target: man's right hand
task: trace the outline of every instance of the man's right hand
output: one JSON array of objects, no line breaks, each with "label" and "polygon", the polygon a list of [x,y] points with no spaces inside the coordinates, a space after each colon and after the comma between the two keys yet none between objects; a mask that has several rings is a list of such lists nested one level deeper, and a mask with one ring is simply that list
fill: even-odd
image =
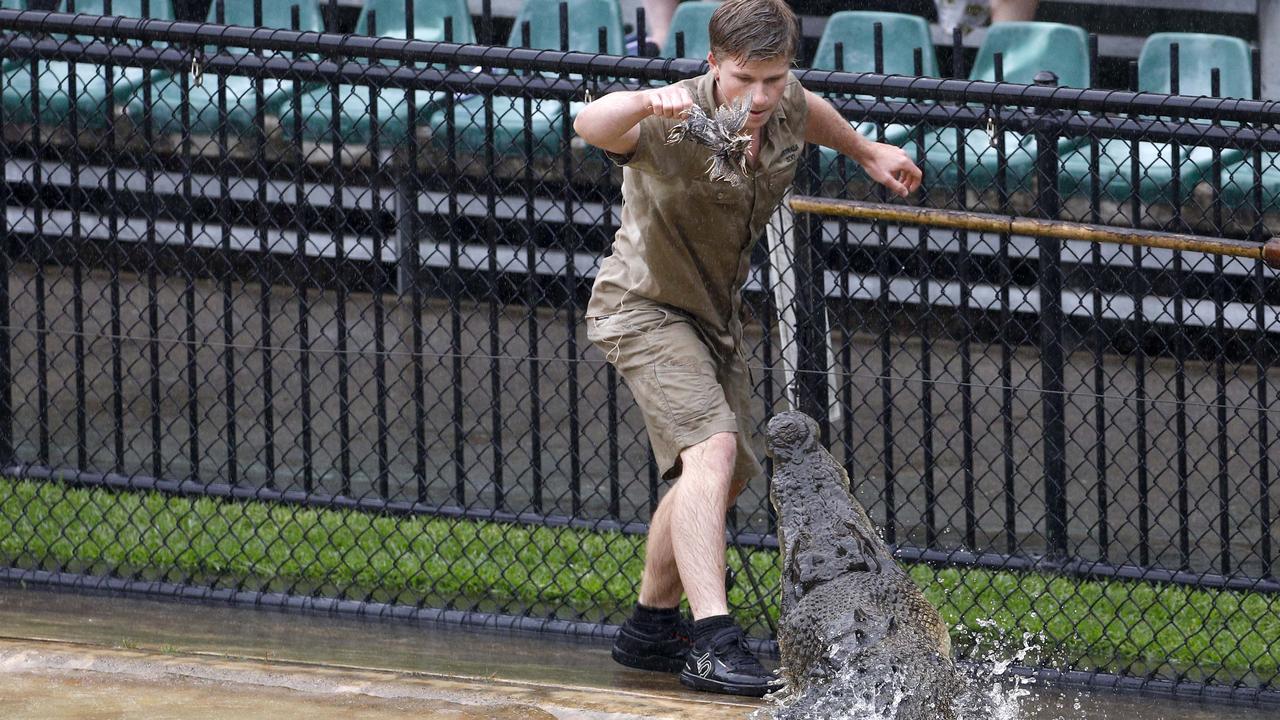
[{"label": "man's right hand", "polygon": [[683,85],[676,84],[645,91],[643,96],[646,106],[654,116],[664,117],[674,119],[683,119],[683,113],[695,104],[691,94]]},{"label": "man's right hand", "polygon": [[591,145],[619,155],[626,155],[634,151],[640,138],[639,124],[645,117],[654,116],[677,119],[694,104],[691,93],[684,87],[677,84],[653,89],[610,93],[587,104],[579,113],[574,122],[574,128],[578,135]]}]

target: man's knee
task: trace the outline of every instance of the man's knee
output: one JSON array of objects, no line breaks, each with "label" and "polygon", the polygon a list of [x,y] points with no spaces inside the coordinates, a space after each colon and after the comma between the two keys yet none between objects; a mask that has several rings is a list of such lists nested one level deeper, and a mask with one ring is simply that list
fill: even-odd
[{"label": "man's knee", "polygon": [[719,432],[696,444],[684,449],[681,453],[681,457],[684,474],[692,467],[703,473],[709,472],[715,475],[717,480],[721,480],[726,484],[731,480],[737,455],[737,434],[732,432]]}]

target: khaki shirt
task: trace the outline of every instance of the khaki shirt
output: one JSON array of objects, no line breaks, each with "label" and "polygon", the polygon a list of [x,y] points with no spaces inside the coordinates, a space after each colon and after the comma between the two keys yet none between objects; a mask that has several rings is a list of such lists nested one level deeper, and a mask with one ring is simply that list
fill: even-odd
[{"label": "khaki shirt", "polygon": [[[791,75],[778,105],[764,127],[756,165],[747,181],[738,187],[707,179],[710,150],[689,140],[667,146],[666,135],[678,121],[651,115],[640,123],[640,136],[635,150],[628,156],[610,156],[623,167],[621,224],[612,243],[612,253],[601,264],[587,309],[587,317],[609,316],[635,304],[659,303],[682,311],[695,318],[723,349],[738,350],[742,335],[741,290],[749,274],[751,251],[793,179],[803,146],[808,107],[802,85]],[[714,114],[713,73],[680,81],[709,116]]]}]

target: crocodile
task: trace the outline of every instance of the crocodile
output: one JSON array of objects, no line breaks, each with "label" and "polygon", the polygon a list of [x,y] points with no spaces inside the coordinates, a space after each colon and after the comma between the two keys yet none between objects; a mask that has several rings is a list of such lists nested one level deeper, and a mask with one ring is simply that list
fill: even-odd
[{"label": "crocodile", "polygon": [[770,499],[777,513],[777,533],[783,563],[781,613],[776,633],[787,690],[775,715],[779,720],[831,716],[831,710],[857,705],[886,720],[952,720],[963,683],[953,662],[947,625],[897,562],[864,508],[852,495],[848,475],[821,444],[817,424],[799,411],[775,415],[768,424],[769,453],[775,460]]}]

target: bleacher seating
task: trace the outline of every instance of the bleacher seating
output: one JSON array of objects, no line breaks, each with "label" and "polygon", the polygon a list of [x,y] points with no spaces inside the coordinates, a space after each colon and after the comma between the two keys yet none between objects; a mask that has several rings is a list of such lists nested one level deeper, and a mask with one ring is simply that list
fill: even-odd
[{"label": "bleacher seating", "polygon": [[706,57],[710,50],[708,26],[711,15],[720,4],[718,0],[690,0],[678,4],[672,19],[668,35],[663,46],[664,56],[701,59]]},{"label": "bleacher seating", "polygon": [[[33,93],[38,94],[39,123],[65,127],[73,112],[72,96],[74,92],[74,109],[78,125],[81,129],[106,127],[108,123],[109,96],[117,104],[123,103],[143,82],[146,73],[140,68],[113,67],[110,88],[107,83],[107,73],[103,66],[87,63],[70,63],[60,60],[36,61],[34,77],[31,62],[15,63],[4,67],[3,92],[0,96],[6,119],[10,122],[29,123],[38,121],[32,111]],[[150,0],[147,15],[143,13],[145,0],[113,0],[112,13],[119,16],[174,19],[174,9],[170,0]],[[105,0],[60,0],[59,10],[91,14],[105,14]],[[88,42],[92,38],[76,37],[79,42]]]},{"label": "bleacher seating", "polygon": [[[1220,69],[1221,86],[1217,95],[1224,97],[1253,98],[1251,61],[1247,44],[1237,38],[1191,33],[1158,33],[1148,39],[1138,60],[1138,90],[1168,94],[1171,89],[1170,47],[1177,42],[1179,57],[1178,94],[1214,96],[1210,80],[1213,67]],[[1213,150],[1207,147],[1179,147],[1178,167],[1179,187],[1174,195],[1174,145],[1140,141],[1136,144],[1139,175],[1138,193],[1144,203],[1183,203],[1191,194],[1195,187],[1212,169]],[[1116,201],[1126,201],[1132,194],[1131,154],[1134,143],[1119,138],[1100,141],[1099,177],[1104,179],[1101,195]],[[1060,186],[1064,194],[1088,194],[1091,188],[1088,147],[1065,160]],[[1236,162],[1243,156],[1239,151],[1225,150],[1221,160],[1228,165]]]},{"label": "bleacher seating", "polygon": [[[936,77],[940,75],[936,56],[927,23],[918,16],[896,13],[865,11],[843,11],[831,15],[819,43],[812,66],[816,69],[831,70],[841,69],[846,72],[876,72],[874,30],[878,22],[882,30],[882,72],[889,74],[917,75],[915,55],[918,48],[921,52],[921,71],[925,76]],[[887,123],[884,129],[884,141],[898,145],[906,144],[913,136],[914,125]],[[876,124],[871,122],[854,123],[859,133],[871,139],[878,139]],[[821,167],[829,168],[836,162],[837,152],[828,148],[820,148]],[[855,165],[847,164],[848,170],[859,171]],[[837,44],[841,51],[837,62]]]},{"label": "bleacher seating", "polygon": [[[153,126],[159,135],[182,132],[181,114],[183,103],[181,75],[163,74],[153,80],[151,109]],[[191,132],[211,135],[217,132],[220,116],[218,79],[208,75],[199,86],[188,80],[187,101]],[[227,121],[228,131],[234,135],[248,131],[253,127],[257,103],[253,80],[247,76],[228,75],[225,80]],[[261,3],[261,27],[290,29],[292,24],[292,7],[298,7],[299,30],[322,31],[323,23],[318,0],[292,0],[287,3]],[[263,79],[263,111],[273,116],[278,113],[294,83],[290,80]],[[253,0],[223,0],[225,25],[255,26]],[[143,93],[139,88],[127,102],[126,111],[136,124],[141,125],[147,107]],[[210,5],[208,22],[217,22],[217,2]],[[246,50],[232,47],[225,50],[233,54],[244,54]],[[210,46],[205,52],[216,53],[218,48]]]},{"label": "bleacher seating", "polygon": [[[1253,159],[1246,153],[1235,164],[1224,164],[1221,176],[1221,199],[1228,207],[1241,208],[1252,207],[1255,201],[1254,194],[1255,170]],[[1280,153],[1270,152],[1263,152],[1261,158],[1261,208],[1273,210],[1280,208]]]},{"label": "bleacher seating", "polygon": [[[492,96],[492,148],[497,155],[522,156],[527,138],[533,154],[554,154],[561,148],[563,122],[570,122],[582,103],[571,103],[566,114],[560,100],[528,100],[524,98]],[[623,54],[623,24],[617,0],[569,0],[568,5],[568,49],[586,52],[600,52],[599,28],[604,28],[606,33],[606,53],[617,55]],[[528,47],[559,50],[561,46],[559,11],[560,0],[527,0],[513,28],[507,44],[513,47],[521,46],[523,24],[528,22],[529,34]],[[483,153],[487,142],[486,97],[474,96],[454,105],[455,147],[463,153]],[[442,143],[446,142],[448,118],[441,112],[433,121],[433,138]]]},{"label": "bleacher seating", "polygon": [[[482,154],[490,141],[496,154],[520,157],[528,140],[534,154],[551,154],[562,148],[563,127],[582,105],[571,102],[566,114],[561,101],[455,95],[452,110],[454,148],[462,154]],[[827,18],[811,67],[856,72],[875,71],[872,26],[880,22],[884,34],[883,71],[896,74],[915,74],[914,50],[921,50],[924,76],[942,75],[934,48],[937,33],[919,16],[870,11],[842,11]],[[1001,23],[987,29],[968,79],[995,81],[996,55],[1001,56],[1004,81],[1027,84],[1040,69],[1054,70],[1061,86],[1088,86],[1093,82],[1085,30],[1058,22]],[[1170,91],[1170,46],[1178,44],[1180,65],[1177,91],[1184,95],[1211,95],[1209,70],[1220,69],[1219,96],[1253,98],[1253,71],[1248,44],[1236,37],[1191,33],[1157,33],[1147,38],[1139,57],[1138,90],[1161,93]],[[1145,203],[1183,203],[1210,174],[1215,153],[1209,148],[1182,145],[1174,168],[1174,144],[1114,139],[1099,141],[1101,190],[1105,198],[1123,202],[1135,192],[1129,156],[1138,154],[1138,194]],[[996,152],[987,129],[927,128],[924,170],[932,186],[990,188],[996,180]],[[451,17],[455,42],[474,42],[477,38],[466,0],[414,0],[414,29],[406,28],[403,0],[364,0],[355,26],[357,34],[444,40],[444,17]],[[40,123],[65,126],[70,116],[70,62],[42,60],[33,78],[31,61],[7,61],[4,66],[3,108],[8,122],[32,123],[32,92],[39,93]],[[336,120],[330,86],[313,84],[297,97],[303,138],[321,143],[330,139],[336,125],[344,143],[367,143],[371,137],[368,86],[339,85]],[[147,113],[141,88],[144,73],[136,68],[114,67],[112,87],[107,87],[104,68],[88,63],[74,64],[77,121],[82,129],[106,127],[109,98],[138,125]],[[569,0],[569,49],[599,52],[599,28],[605,28],[608,53],[623,53],[623,21],[617,0]],[[674,56],[679,32],[683,57],[702,58],[708,51],[706,24],[718,1],[694,0],[680,3],[663,47]],[[528,23],[529,47],[560,49],[559,0],[525,0],[506,43],[520,46],[523,24]],[[184,101],[180,75],[152,72],[150,118],[158,134],[179,132]],[[1030,136],[998,128],[1004,142],[1006,190],[1028,191],[1034,188],[1035,142]],[[186,94],[191,132],[213,135],[219,126],[218,77],[206,74],[202,84],[189,83]],[[1229,149],[1221,152],[1223,199],[1230,206],[1251,205],[1254,166],[1242,152]],[[1065,196],[1088,196],[1091,182],[1087,140],[1063,139],[1058,148],[1063,158],[1060,188]],[[241,135],[252,128],[256,111],[252,80],[231,74],[225,78],[228,133]],[[277,117],[285,138],[293,137],[296,84],[291,80],[263,80],[263,113]],[[395,143],[410,127],[404,91],[392,88],[377,91],[379,129],[387,143]],[[443,94],[418,93],[415,126],[429,126],[438,142],[446,140]],[[1272,207],[1280,201],[1280,152],[1263,154],[1264,203]],[[224,0],[226,24],[253,25],[253,0]],[[290,4],[262,3],[262,26],[286,29],[290,24]],[[325,29],[317,0],[297,0],[303,30]],[[914,127],[890,122],[883,129],[885,141],[906,146],[914,143]],[[103,13],[106,0],[59,0],[59,9]],[[159,19],[175,18],[173,0],[149,0],[149,15]],[[112,13],[140,17],[144,0],[114,0]],[[864,136],[878,137],[875,124],[863,121],[855,125]],[[0,0],[0,7],[24,9],[29,0]],[[836,153],[823,148],[823,168],[830,168]],[[492,135],[486,133],[486,103],[492,107]],[[957,161],[957,143],[964,142],[963,168]],[[216,9],[211,2],[205,19],[217,22]],[[837,42],[843,46],[839,63],[835,58]]]},{"label": "bleacher seating", "polygon": [[[1057,74],[1059,86],[1089,87],[1091,82],[1087,35],[1082,28],[1054,23],[1028,22],[1007,22],[990,27],[969,75],[970,81],[997,81],[995,57],[1001,55],[1003,72],[1000,79],[1006,82],[1030,84],[1038,72],[1047,70]],[[956,161],[959,138],[964,142],[963,184],[978,189],[995,188],[997,179],[998,153],[994,138],[984,129],[957,130],[952,128],[941,128],[931,132],[926,138],[925,176],[928,183],[952,187],[961,185],[961,164]],[[997,121],[996,132],[1003,132],[1005,159],[1005,189],[1011,192],[1032,189],[1035,169],[1035,140],[1030,135],[999,129]],[[1059,142],[1059,153],[1068,153],[1080,140],[1064,139]]]},{"label": "bleacher seating", "polygon": [[[413,40],[445,41],[445,18],[452,18],[452,42],[475,43],[475,33],[465,0],[413,0]],[[338,130],[344,143],[368,143],[372,136],[372,123],[369,111],[371,95],[369,85],[338,85]],[[356,34],[371,35],[370,20],[374,21],[376,36],[406,39],[410,36],[404,0],[369,0],[362,9],[356,28]],[[331,139],[333,132],[333,99],[331,89],[328,85],[306,90],[298,100],[304,138],[321,141]],[[377,115],[380,137],[388,144],[403,139],[410,127],[406,91],[394,88],[379,88],[377,95]],[[425,126],[435,110],[439,94],[415,93],[416,119],[413,126]],[[280,113],[282,130],[287,138],[294,135],[294,102],[284,102]]]}]

